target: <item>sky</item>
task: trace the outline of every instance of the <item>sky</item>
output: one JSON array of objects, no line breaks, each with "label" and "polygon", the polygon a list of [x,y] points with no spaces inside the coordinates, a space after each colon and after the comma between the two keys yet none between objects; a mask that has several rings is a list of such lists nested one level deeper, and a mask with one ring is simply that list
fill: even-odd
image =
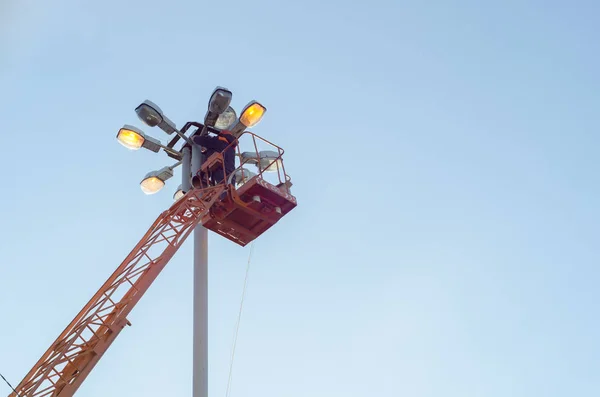
[{"label": "sky", "polygon": [[[181,176],[179,168],[161,193],[145,197],[138,184],[146,173],[172,163],[168,157],[145,151],[129,152],[115,141],[116,132],[124,124],[133,124],[166,143],[164,132],[141,125],[133,110],[144,99],[154,100],[177,125],[203,117],[214,86],[230,88],[237,111],[254,98],[269,109],[254,131],[282,147],[299,206],[255,242],[237,345],[230,397],[410,396],[417,397],[596,396],[600,394],[599,286],[600,186],[600,93],[599,3],[595,1],[383,1],[354,2],[309,0],[301,2],[258,0],[250,2],[154,1],[1,0],[0,5],[0,107],[2,138],[0,220],[0,372],[16,385],[139,240],[157,216],[170,205]],[[122,332],[76,395],[190,396],[192,388],[192,239],[187,241],[129,316],[132,325]],[[209,396],[225,396],[233,338],[249,251],[211,233],[209,240]],[[11,392],[2,382],[0,395]]]}]

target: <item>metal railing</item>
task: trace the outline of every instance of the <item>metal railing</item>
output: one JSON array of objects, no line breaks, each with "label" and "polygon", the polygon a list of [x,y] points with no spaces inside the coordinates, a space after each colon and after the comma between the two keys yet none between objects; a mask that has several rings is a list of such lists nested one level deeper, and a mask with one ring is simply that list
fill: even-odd
[{"label": "metal railing", "polygon": [[[209,169],[212,168],[214,173],[214,164],[219,162],[222,169],[224,178],[219,183],[225,181],[230,185],[234,177],[239,178],[234,185],[234,188],[239,189],[246,183],[254,178],[262,179],[269,183],[269,180],[265,179],[265,174],[273,174],[278,182],[277,187],[288,193],[291,185],[291,179],[285,170],[283,159],[284,150],[280,147],[265,139],[251,132],[247,131],[239,136],[236,140],[228,145],[223,151],[215,153],[207,158],[200,170],[195,171],[201,182],[201,189],[210,186],[210,182],[203,178],[209,178]],[[239,164],[233,171],[228,174],[225,165],[224,153],[234,148],[235,152],[235,157],[239,160]],[[255,174],[246,170],[244,166],[249,164],[257,166],[258,172]],[[242,146],[250,146],[254,150],[246,151],[241,151]],[[260,146],[266,146],[269,150],[260,150]],[[211,129],[207,127],[207,131],[218,133],[218,130],[210,131]],[[199,129],[204,126],[198,125]]]}]

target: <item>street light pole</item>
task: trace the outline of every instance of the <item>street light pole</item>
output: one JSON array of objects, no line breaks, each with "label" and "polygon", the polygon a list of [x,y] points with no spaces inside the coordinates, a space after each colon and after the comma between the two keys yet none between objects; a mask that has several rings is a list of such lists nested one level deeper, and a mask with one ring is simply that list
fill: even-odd
[{"label": "street light pole", "polygon": [[[194,237],[193,235],[194,247],[193,252],[194,258],[193,281],[193,383],[192,397],[208,397],[208,276],[208,231],[199,223],[194,230]],[[200,146],[196,145],[192,145],[191,162],[191,171],[194,173],[200,169],[202,162],[202,155]],[[191,188],[190,172],[186,179],[185,175],[183,185],[186,192]]]}]

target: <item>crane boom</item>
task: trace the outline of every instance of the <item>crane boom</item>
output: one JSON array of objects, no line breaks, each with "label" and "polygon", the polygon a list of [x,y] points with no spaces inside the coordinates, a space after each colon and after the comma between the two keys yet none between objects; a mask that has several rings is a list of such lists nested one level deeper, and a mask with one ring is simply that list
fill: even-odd
[{"label": "crane boom", "polygon": [[47,397],[72,397],[85,379],[125,326],[130,324],[126,317],[134,307],[195,227],[199,223],[226,188],[223,184],[203,189],[193,189],[159,216],[143,237],[120,265],[38,361],[9,397]]}]

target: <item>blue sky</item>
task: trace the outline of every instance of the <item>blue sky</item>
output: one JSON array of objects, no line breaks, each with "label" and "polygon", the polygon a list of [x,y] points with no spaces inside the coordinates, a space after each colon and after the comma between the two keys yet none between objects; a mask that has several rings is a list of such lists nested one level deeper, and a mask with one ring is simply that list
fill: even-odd
[{"label": "blue sky", "polygon": [[[600,91],[599,5],[593,1],[372,1],[352,4],[340,1],[167,2],[130,0],[101,2],[8,0],[0,4],[0,103],[3,139],[0,253],[0,371],[16,385],[171,201],[179,174],[157,195],[145,197],[137,184],[146,172],[170,164],[165,156],[124,150],[113,137],[124,122],[142,127],[132,109],[145,98],[157,102],[177,125],[203,117],[208,97],[216,84],[232,89],[237,110],[254,97],[269,108],[256,131],[286,149],[286,168],[292,176],[299,207],[256,243],[235,360],[231,396],[395,396],[597,396],[600,392],[600,352],[598,311],[600,195],[599,127]],[[130,316],[131,322],[77,393],[81,396],[129,395],[150,396],[191,396],[192,248],[188,240]],[[248,252],[212,234],[210,238],[210,396],[225,395],[232,340]],[[160,131],[144,130],[165,141]],[[0,383],[0,395],[10,389]]]}]

